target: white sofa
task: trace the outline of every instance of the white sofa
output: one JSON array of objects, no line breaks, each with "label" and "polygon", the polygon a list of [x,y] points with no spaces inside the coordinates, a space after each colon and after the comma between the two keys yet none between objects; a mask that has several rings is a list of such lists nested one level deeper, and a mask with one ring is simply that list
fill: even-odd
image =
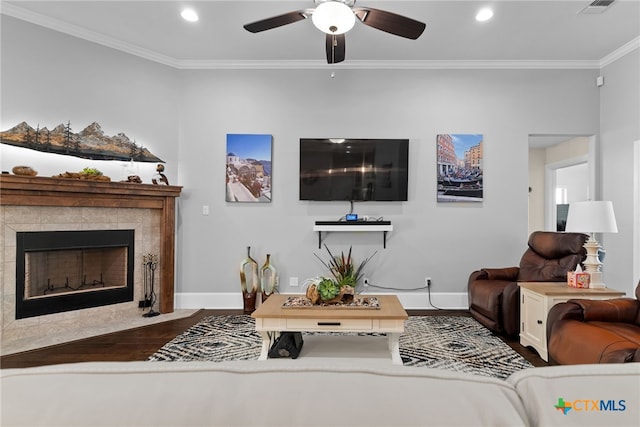
[{"label": "white sofa", "polygon": [[[521,371],[504,380],[432,369],[395,366],[359,367],[355,364],[303,363],[299,360],[269,360],[222,363],[184,362],[109,362],[70,364],[1,371],[1,425],[6,427],[54,425],[75,426],[244,426],[253,425],[276,426],[414,426],[445,425],[468,426],[532,426],[575,425],[640,426],[640,364],[554,366]],[[566,414],[555,408],[560,398],[575,405]],[[596,411],[593,402],[606,402]]]}]

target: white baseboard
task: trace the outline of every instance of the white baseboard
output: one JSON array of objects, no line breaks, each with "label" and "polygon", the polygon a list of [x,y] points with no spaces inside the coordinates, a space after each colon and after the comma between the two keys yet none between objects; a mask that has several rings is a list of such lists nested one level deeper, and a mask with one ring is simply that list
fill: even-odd
[{"label": "white baseboard", "polygon": [[[175,293],[175,309],[242,309],[243,305],[241,293],[228,292],[226,293]],[[434,305],[429,304],[429,298],[427,292],[413,292],[411,293],[396,293],[404,308],[409,310],[414,309],[418,310],[435,309],[435,307],[443,309],[459,310],[468,308],[468,298],[466,293],[431,293],[431,303]],[[361,295],[376,295],[389,294],[384,292],[368,292]]]}]

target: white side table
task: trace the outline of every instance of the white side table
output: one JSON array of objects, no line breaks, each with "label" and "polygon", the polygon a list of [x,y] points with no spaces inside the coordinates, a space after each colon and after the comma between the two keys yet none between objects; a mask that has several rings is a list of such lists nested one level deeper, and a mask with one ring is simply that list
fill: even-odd
[{"label": "white side table", "polygon": [[524,346],[530,346],[534,348],[543,360],[548,361],[547,337],[546,333],[547,325],[547,316],[551,308],[558,303],[565,302],[571,299],[582,299],[603,300],[622,297],[626,293],[608,288],[577,288],[569,287],[566,282],[519,282],[521,294],[520,327],[520,343]]}]

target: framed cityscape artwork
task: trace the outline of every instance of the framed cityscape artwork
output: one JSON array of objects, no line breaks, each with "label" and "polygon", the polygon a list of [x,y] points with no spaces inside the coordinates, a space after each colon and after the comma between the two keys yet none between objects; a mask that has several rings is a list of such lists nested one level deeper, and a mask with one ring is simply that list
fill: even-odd
[{"label": "framed cityscape artwork", "polygon": [[227,154],[226,167],[226,202],[249,202],[266,203],[271,202],[272,166],[272,135],[264,134],[227,134],[226,149]]},{"label": "framed cityscape artwork", "polygon": [[437,202],[483,202],[483,134],[437,134]]}]

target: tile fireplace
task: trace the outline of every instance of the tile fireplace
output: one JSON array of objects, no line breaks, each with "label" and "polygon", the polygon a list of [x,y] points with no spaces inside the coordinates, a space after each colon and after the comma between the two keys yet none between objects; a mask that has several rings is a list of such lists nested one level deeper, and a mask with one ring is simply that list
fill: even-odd
[{"label": "tile fireplace", "polygon": [[144,298],[143,273],[143,259],[146,254],[156,254],[158,258],[155,287],[158,296],[156,310],[162,314],[173,315],[174,309],[175,216],[176,198],[180,195],[181,187],[117,182],[102,182],[42,177],[26,177],[2,174],[0,180],[0,270],[1,338],[0,355],[9,354],[124,329],[153,320],[142,317],[145,310],[138,305]]}]

